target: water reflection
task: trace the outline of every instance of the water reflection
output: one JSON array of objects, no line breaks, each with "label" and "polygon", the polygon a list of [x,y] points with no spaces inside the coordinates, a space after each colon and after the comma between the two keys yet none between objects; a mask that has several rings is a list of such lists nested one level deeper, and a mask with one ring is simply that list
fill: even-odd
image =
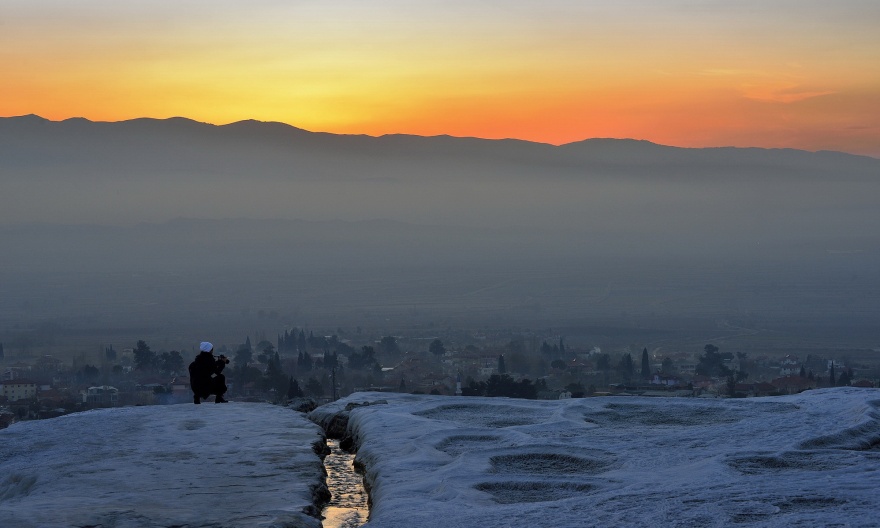
[{"label": "water reflection", "polygon": [[355,455],[347,453],[339,448],[339,440],[327,440],[332,453],[326,457],[324,462],[327,473],[327,485],[333,497],[323,511],[324,519],[323,524],[324,528],[357,528],[366,523],[368,515],[368,498],[363,486],[363,479],[361,475],[355,472],[353,464]]}]

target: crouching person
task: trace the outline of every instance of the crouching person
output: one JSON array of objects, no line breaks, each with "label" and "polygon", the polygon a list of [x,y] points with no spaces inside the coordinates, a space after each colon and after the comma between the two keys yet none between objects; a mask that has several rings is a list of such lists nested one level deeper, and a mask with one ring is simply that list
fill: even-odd
[{"label": "crouching person", "polygon": [[200,352],[195,359],[189,366],[190,382],[194,397],[194,404],[201,404],[200,399],[207,399],[211,394],[216,395],[215,403],[224,403],[228,402],[223,397],[227,390],[224,376],[222,372],[229,361],[225,356],[213,357],[213,345],[209,342],[201,342],[200,347]]}]

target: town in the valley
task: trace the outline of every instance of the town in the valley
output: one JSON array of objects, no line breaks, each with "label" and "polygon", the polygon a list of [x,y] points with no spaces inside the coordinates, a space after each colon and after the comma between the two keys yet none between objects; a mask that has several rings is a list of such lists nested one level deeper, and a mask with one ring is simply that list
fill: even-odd
[{"label": "town in the valley", "polygon": [[[217,343],[214,353],[231,359],[225,373],[231,400],[280,403],[304,400],[316,406],[362,390],[455,396],[497,396],[547,400],[601,396],[712,397],[749,397],[793,394],[816,388],[833,386],[878,387],[880,366],[871,361],[877,350],[852,350],[835,354],[740,351],[721,342],[687,346],[597,345],[551,333],[505,331],[496,333],[445,330],[442,335],[382,335],[359,328],[347,332],[341,328],[332,333],[302,328],[287,328],[270,337],[262,333],[243,337],[239,343]],[[22,420],[48,418],[95,408],[192,403],[187,367],[197,353],[196,349],[162,350],[141,339],[133,342],[96,346],[92,353],[65,354],[61,346],[51,353],[0,345],[0,428]]]}]

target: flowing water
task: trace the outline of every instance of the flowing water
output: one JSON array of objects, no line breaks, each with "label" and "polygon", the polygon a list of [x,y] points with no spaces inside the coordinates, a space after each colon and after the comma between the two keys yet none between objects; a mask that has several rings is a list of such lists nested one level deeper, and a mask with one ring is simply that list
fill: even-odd
[{"label": "flowing water", "polygon": [[323,528],[354,528],[359,527],[366,523],[369,511],[368,506],[368,497],[363,485],[363,476],[356,472],[353,464],[355,456],[344,451],[339,448],[339,441],[328,439],[327,443],[332,453],[326,456],[324,463],[327,473],[327,485],[332,495],[331,499],[322,513],[325,518],[323,522]]}]

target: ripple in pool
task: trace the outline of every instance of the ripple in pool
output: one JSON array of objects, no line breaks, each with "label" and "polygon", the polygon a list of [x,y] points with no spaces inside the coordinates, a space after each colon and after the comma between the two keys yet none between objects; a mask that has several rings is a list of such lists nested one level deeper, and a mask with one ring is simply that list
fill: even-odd
[{"label": "ripple in pool", "polygon": [[593,474],[603,471],[610,465],[610,461],[596,458],[588,458],[562,454],[546,453],[523,453],[519,454],[494,456],[489,459],[494,471],[508,473],[524,473],[553,475],[554,474],[582,474],[586,473]]},{"label": "ripple in pool", "polygon": [[596,486],[580,483],[557,482],[511,481],[506,482],[486,482],[475,485],[475,489],[491,494],[496,503],[505,504],[547,502],[578,496],[593,490]]},{"label": "ripple in pool", "polygon": [[453,456],[457,456],[467,452],[486,447],[491,444],[495,444],[501,440],[501,437],[490,435],[459,435],[449,437],[437,444],[436,449]]}]

